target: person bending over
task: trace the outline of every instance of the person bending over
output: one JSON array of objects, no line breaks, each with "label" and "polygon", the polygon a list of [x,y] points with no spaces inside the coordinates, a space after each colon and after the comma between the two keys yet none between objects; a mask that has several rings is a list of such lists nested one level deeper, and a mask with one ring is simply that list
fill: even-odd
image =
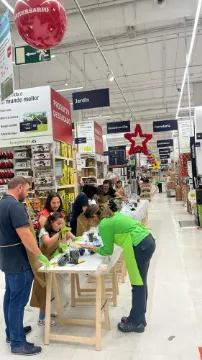
[{"label": "person bending over", "polygon": [[109,256],[113,254],[114,244],[115,244],[123,248],[123,253],[126,266],[132,287],[132,307],[128,317],[123,317],[118,325],[118,329],[122,332],[135,332],[139,333],[144,332],[146,325],[147,325],[145,316],[147,304],[147,296],[148,292],[147,287],[147,277],[150,261],[155,250],[155,241],[149,230],[140,224],[140,223],[125,215],[120,213],[113,214],[107,205],[103,204],[101,205],[92,205],[88,207],[84,214],[91,226],[99,226],[99,233],[103,242],[103,246],[98,248],[90,245],[83,245],[83,247],[91,250],[103,256]]}]

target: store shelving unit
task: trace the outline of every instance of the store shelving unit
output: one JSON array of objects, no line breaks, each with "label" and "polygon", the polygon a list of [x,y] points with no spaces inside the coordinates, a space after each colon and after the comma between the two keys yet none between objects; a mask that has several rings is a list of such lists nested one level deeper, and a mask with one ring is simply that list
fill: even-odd
[{"label": "store shelving unit", "polygon": [[147,200],[151,201],[156,191],[156,186],[154,184],[150,183],[144,183],[140,185],[141,189],[141,197],[143,200]]},{"label": "store shelving unit", "polygon": [[104,156],[97,154],[91,154],[83,153],[81,154],[82,166],[81,164],[82,170],[82,180],[84,184],[100,185],[103,183],[104,177]]}]

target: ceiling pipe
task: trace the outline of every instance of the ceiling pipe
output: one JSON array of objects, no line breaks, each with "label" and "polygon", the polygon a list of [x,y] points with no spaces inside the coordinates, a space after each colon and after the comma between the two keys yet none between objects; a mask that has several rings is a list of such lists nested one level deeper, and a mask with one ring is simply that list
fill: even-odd
[{"label": "ceiling pipe", "polygon": [[[90,32],[93,39],[107,67],[113,76],[113,70],[111,69],[107,59],[100,46],[98,42],[96,37],[95,37],[94,33],[89,24],[79,4],[77,0],[74,0],[74,2],[78,9],[89,31]],[[114,80],[129,110],[131,114],[132,118],[134,118],[134,116],[131,108],[127,101],[127,100],[123,92],[119,83],[115,76]]]}]

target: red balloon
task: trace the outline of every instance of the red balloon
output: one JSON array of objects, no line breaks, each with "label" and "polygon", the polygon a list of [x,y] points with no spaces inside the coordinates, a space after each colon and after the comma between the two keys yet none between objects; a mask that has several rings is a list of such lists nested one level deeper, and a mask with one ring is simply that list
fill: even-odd
[{"label": "red balloon", "polygon": [[35,48],[42,49],[49,49],[55,46],[61,42],[65,34],[67,26],[67,19],[66,12],[61,1],[59,0],[18,0],[15,6],[14,14],[15,24],[21,38],[28,44]]}]

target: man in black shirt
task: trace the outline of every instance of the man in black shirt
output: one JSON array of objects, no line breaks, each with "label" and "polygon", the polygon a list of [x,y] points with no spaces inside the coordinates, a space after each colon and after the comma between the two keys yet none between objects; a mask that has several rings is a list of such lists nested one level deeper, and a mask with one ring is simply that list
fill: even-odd
[{"label": "man in black shirt", "polygon": [[102,195],[107,196],[109,196],[111,198],[120,197],[120,195],[113,189],[112,184],[110,180],[104,180],[103,183],[103,188],[104,194]]},{"label": "man in black shirt", "polygon": [[24,309],[29,299],[33,279],[33,275],[27,255],[26,249],[35,254],[38,260],[47,266],[49,265],[48,259],[42,255],[40,250],[37,245],[36,241],[29,227],[29,220],[24,205],[20,202],[24,201],[28,194],[29,184],[23,177],[15,177],[8,183],[8,194],[4,196],[0,203],[0,268],[5,274],[6,289],[4,299],[4,318],[5,318],[7,342],[11,344],[11,351],[13,354],[26,355],[33,355],[41,353],[41,347],[32,345],[26,341],[26,336],[31,330],[30,326],[23,328]]}]

